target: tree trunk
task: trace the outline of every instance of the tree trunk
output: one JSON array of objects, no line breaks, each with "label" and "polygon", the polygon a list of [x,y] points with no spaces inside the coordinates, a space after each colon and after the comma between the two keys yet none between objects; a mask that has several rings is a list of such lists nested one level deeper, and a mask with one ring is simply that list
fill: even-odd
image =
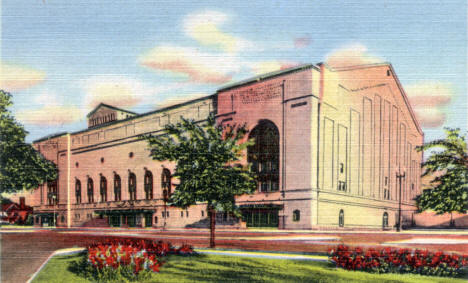
[{"label": "tree trunk", "polygon": [[210,223],[210,248],[215,248],[215,234],[216,216],[216,212],[213,208],[212,206],[209,206]]}]

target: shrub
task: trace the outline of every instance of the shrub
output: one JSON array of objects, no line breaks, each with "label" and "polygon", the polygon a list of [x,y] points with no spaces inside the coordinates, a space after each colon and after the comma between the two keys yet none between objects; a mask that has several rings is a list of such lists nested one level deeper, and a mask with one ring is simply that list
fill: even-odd
[{"label": "shrub", "polygon": [[447,276],[454,276],[458,275],[463,267],[468,266],[468,256],[451,255],[440,252],[433,253],[426,250],[420,250],[398,249],[385,248],[378,250],[371,248],[365,251],[361,248],[357,247],[353,250],[347,246],[341,245],[329,251],[329,259],[337,267],[349,270],[356,270],[379,273],[412,273],[424,275]]},{"label": "shrub", "polygon": [[79,265],[76,269],[85,277],[99,282],[116,281],[141,281],[149,278],[152,273],[159,272],[160,267],[164,264],[163,258],[169,254],[189,255],[193,254],[192,246],[184,245],[178,248],[173,247],[170,243],[161,241],[118,239],[114,239],[90,245],[87,249],[87,256]]}]

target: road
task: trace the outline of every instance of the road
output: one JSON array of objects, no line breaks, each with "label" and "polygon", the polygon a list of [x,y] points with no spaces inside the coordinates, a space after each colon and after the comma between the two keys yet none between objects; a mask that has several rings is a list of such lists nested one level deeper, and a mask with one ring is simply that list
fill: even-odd
[{"label": "road", "polygon": [[[326,253],[328,249],[340,244],[366,247],[385,246],[428,249],[468,254],[468,231],[406,231],[402,233],[390,232],[298,231],[267,230],[263,231],[250,231],[225,230],[217,232],[216,237],[217,248],[226,249],[254,250],[313,253]],[[209,246],[209,231],[200,229],[192,230],[173,230],[167,231],[140,229],[91,229],[11,229],[2,227],[1,234],[2,239],[1,256],[1,282],[26,282],[30,276],[34,273],[53,251],[58,249],[76,246],[81,247],[111,237],[159,239],[169,241],[175,245],[187,243],[200,248]]]}]

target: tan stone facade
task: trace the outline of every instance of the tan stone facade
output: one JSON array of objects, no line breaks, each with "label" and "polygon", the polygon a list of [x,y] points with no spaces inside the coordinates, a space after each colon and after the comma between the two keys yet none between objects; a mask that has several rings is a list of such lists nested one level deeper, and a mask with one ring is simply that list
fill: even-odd
[{"label": "tan stone facade", "polygon": [[[420,193],[420,165],[423,156],[413,148],[423,143],[423,136],[403,90],[391,66],[384,64],[334,70],[320,64],[302,66],[257,77],[221,88],[212,96],[140,115],[110,106],[101,104],[88,115],[88,129],[74,133],[61,134],[36,141],[35,146],[49,159],[57,163],[59,168],[58,203],[48,202],[51,190],[46,184],[34,192],[34,205],[38,223],[43,222],[55,211],[59,226],[101,225],[169,227],[193,227],[207,225],[206,206],[202,204],[183,210],[165,205],[163,192],[168,189],[175,190],[176,179],[168,186],[167,173],[173,171],[173,164],[153,161],[149,156],[146,142],[138,139],[139,134],[160,134],[165,124],[177,122],[181,116],[201,121],[214,112],[222,124],[246,124],[250,131],[248,136],[257,140],[257,145],[248,149],[246,162],[251,162],[258,176],[258,190],[255,194],[237,197],[237,204],[242,208],[244,225],[277,227],[283,229],[350,228],[393,229],[397,223],[400,199],[397,172],[403,173],[401,201],[403,224],[410,225],[415,206],[413,198]],[[218,220],[225,224],[241,226],[235,218],[221,213]]]}]

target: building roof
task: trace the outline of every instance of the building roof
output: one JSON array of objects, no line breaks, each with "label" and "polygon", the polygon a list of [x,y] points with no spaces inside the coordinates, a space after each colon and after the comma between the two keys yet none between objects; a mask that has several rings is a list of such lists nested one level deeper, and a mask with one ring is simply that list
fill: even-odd
[{"label": "building roof", "polygon": [[68,132],[62,131],[63,132],[59,132],[55,133],[45,136],[33,141],[33,143],[41,142],[42,141],[47,140],[58,137],[68,134]]},{"label": "building roof", "polygon": [[306,70],[307,69],[314,68],[318,69],[315,65],[311,64],[304,64],[302,65],[301,65],[285,69],[271,72],[263,74],[243,80],[240,81],[227,84],[218,89],[217,92],[225,91],[233,88],[245,85],[256,82],[263,81],[263,80],[272,78],[278,76],[298,71]]},{"label": "building roof", "polygon": [[111,108],[111,109],[124,112],[135,115],[139,115],[137,113],[133,112],[123,109],[110,105],[106,104],[101,102],[98,106],[95,107],[92,111],[87,114],[87,118],[88,117],[95,113],[99,108],[104,106],[105,107]]},{"label": "building roof", "polygon": [[325,63],[320,63],[319,65],[323,64],[330,70],[334,72],[350,71],[358,69],[371,68],[385,66],[389,68],[397,86],[409,111],[411,117],[419,133],[424,136],[424,132],[423,132],[418,120],[412,108],[407,95],[391,63],[387,62],[383,62],[381,63],[367,64],[351,66],[336,68],[331,67]]},{"label": "building roof", "polygon": [[[135,113],[133,112],[129,112],[136,115],[135,116],[129,117],[121,120],[117,120],[102,124],[95,126],[91,128],[88,128],[74,132],[70,133],[72,134],[76,134],[105,127],[127,121],[143,117],[149,115],[158,113],[166,111],[173,109],[193,103],[200,101],[205,99],[214,97],[217,94],[211,94],[213,95],[209,95],[190,100],[177,104],[172,105],[158,109],[147,112],[140,114]],[[117,110],[118,108],[113,107]]]}]

